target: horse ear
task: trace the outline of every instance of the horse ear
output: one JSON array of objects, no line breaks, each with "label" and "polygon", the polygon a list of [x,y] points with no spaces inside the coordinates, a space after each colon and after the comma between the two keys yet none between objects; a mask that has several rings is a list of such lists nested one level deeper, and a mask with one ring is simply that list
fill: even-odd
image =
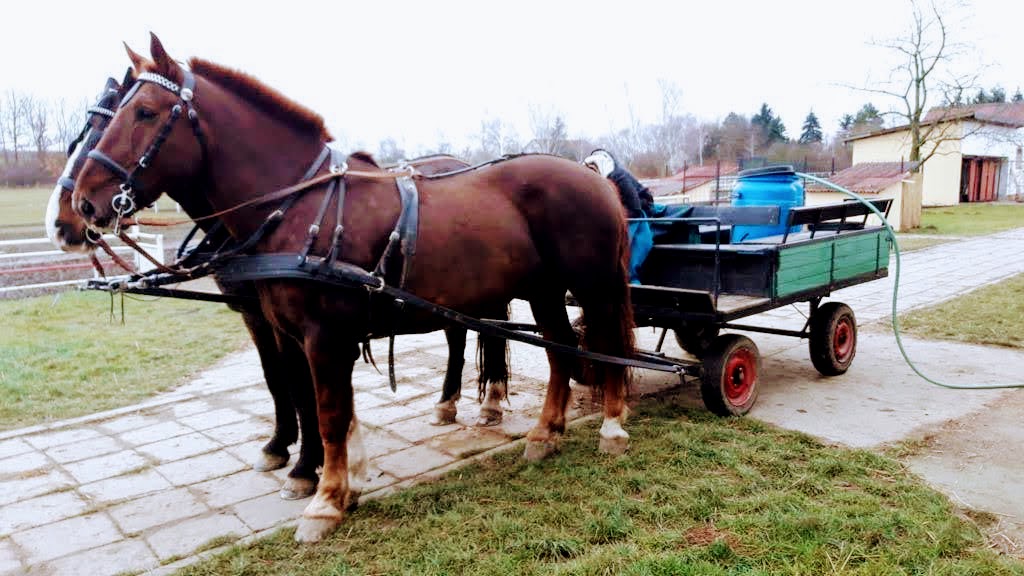
[{"label": "horse ear", "polygon": [[111,77],[108,77],[104,88],[104,92],[117,91],[120,87],[115,79]]},{"label": "horse ear", "polygon": [[141,73],[145,64],[147,59],[133,51],[125,42],[124,46],[129,57],[132,62],[133,67],[136,73]]},{"label": "horse ear", "polygon": [[158,70],[166,75],[177,66],[167,53],[158,37],[151,31],[151,43],[150,48],[151,56],[156,65]]},{"label": "horse ear", "polygon": [[134,82],[135,78],[134,72],[132,68],[128,68],[121,83],[121,87],[127,86]]}]

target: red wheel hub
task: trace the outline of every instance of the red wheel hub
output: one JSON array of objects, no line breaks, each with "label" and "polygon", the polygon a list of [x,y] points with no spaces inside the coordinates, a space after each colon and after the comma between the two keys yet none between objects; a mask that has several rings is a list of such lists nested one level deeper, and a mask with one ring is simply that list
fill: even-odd
[{"label": "red wheel hub", "polygon": [[733,405],[742,406],[748,402],[754,390],[754,385],[757,379],[757,365],[755,355],[748,349],[742,348],[735,351],[728,359],[723,376],[723,390],[725,398]]},{"label": "red wheel hub", "polygon": [[842,317],[836,324],[833,336],[833,350],[837,361],[843,363],[847,361],[854,349],[855,343],[855,332],[851,320],[847,317]]}]

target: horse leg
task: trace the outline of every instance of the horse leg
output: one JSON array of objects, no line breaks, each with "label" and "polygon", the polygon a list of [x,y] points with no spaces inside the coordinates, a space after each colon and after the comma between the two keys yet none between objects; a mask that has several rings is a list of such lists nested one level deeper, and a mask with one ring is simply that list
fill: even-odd
[{"label": "horse leg", "polygon": [[[583,308],[586,327],[584,338],[586,349],[620,357],[629,356],[633,349],[634,336],[632,328],[632,316],[627,293],[626,298],[605,297],[596,299],[586,296],[577,298]],[[599,451],[612,454],[622,454],[628,449],[629,437],[623,426],[628,410],[625,403],[627,393],[628,373],[625,367],[611,364],[593,363],[594,381],[603,388],[604,418],[600,432]]]},{"label": "horse leg", "polygon": [[260,314],[247,311],[242,312],[243,319],[257,349],[263,370],[266,383],[274,403],[275,415],[275,425],[272,437],[262,449],[259,457],[252,467],[258,471],[268,471],[284,467],[290,458],[289,446],[298,440],[298,429],[295,409],[290,397],[287,371],[279,360],[279,344],[272,327]]},{"label": "horse leg", "polygon": [[[565,429],[566,419],[566,410],[570,394],[569,379],[575,358],[547,350],[550,369],[550,376],[544,405],[537,424],[527,435],[527,441],[523,456],[530,461],[537,461],[549,455],[558,449],[560,438]],[[530,300],[533,315],[545,338],[560,343],[575,346],[576,337],[569,323],[562,295],[556,297],[536,298]]]},{"label": "horse leg", "polygon": [[323,464],[323,446],[320,440],[317,414],[316,397],[308,363],[303,351],[296,341],[284,335],[280,335],[281,364],[283,368],[293,379],[290,389],[292,405],[297,412],[301,436],[301,442],[297,461],[289,473],[280,491],[280,498],[291,500],[306,498],[314,493],[318,480],[317,468]]},{"label": "horse leg", "polygon": [[434,418],[430,423],[434,425],[445,425],[455,423],[457,412],[457,402],[461,396],[461,389],[467,331],[465,327],[453,325],[445,329],[449,352],[447,369],[440,400],[434,407]]},{"label": "horse leg", "polygon": [[298,542],[316,542],[321,540],[338,526],[349,503],[350,471],[360,473],[365,471],[365,451],[358,445],[360,438],[354,412],[353,392],[351,380],[354,361],[359,357],[358,343],[328,337],[322,329],[307,331],[304,347],[315,387],[320,435],[324,450],[323,472],[315,495],[303,512],[295,534]]},{"label": "horse leg", "polygon": [[[480,427],[493,426],[501,423],[503,416],[501,404],[507,397],[507,385],[509,377],[508,358],[508,341],[502,338],[480,334],[478,342],[479,374],[478,385],[479,396],[484,397],[478,419],[475,425]],[[508,320],[508,312],[506,308],[503,319]]]}]

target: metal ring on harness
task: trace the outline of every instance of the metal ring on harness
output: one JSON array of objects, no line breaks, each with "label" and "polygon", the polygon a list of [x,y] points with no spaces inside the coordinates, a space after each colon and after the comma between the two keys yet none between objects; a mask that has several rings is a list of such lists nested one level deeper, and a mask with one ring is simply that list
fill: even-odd
[{"label": "metal ring on harness", "polygon": [[386,287],[385,279],[382,276],[374,275],[370,277],[377,279],[379,283],[376,287],[367,283],[366,288],[370,291],[376,293],[382,293]]},{"label": "metal ring on harness", "polygon": [[113,197],[111,201],[112,207],[119,216],[133,212],[135,208],[135,203],[132,194],[132,187],[122,184],[120,187],[121,192]]},{"label": "metal ring on harness", "polygon": [[342,163],[337,165],[332,163],[329,167],[330,173],[335,174],[343,174],[347,173],[349,167],[348,166],[347,161],[342,161]]},{"label": "metal ring on harness", "polygon": [[86,239],[93,244],[98,244],[102,239],[102,232],[99,231],[91,227],[87,227],[85,233]]}]

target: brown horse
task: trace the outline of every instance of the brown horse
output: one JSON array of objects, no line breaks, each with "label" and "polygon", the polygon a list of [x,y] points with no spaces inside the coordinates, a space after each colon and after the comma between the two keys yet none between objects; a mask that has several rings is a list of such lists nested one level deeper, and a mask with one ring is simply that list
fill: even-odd
[{"label": "brown horse", "polygon": [[[240,312],[260,357],[265,379],[275,406],[275,429],[271,438],[252,467],[260,472],[285,467],[290,457],[288,447],[300,440],[300,426],[302,432],[299,456],[280,492],[282,499],[305,498],[313,493],[318,479],[316,470],[322,463],[322,446],[319,440],[315,401],[306,357],[291,338],[278,339],[271,325],[260,312],[253,282],[229,282],[213,275],[225,295],[253,300],[253,305],[231,304],[233,310]],[[136,82],[130,69],[121,84],[112,78],[107,80],[97,102],[87,110],[86,122],[78,138],[69,148],[65,168],[49,200],[45,224],[50,240],[61,249],[71,252],[93,252],[96,247],[84,220],[71,209],[71,200],[74,182],[90,151],[95,147],[125,93]],[[507,369],[505,340],[481,337],[479,394],[484,403],[477,424],[483,426],[495,425],[502,420],[501,401],[506,397]],[[446,328],[450,355],[441,398],[435,409],[438,424],[455,422],[456,403],[460,396],[467,330],[460,326]],[[447,155],[435,155],[411,160],[402,164],[414,166],[426,175],[467,168],[468,163]],[[228,239],[226,233],[208,220],[200,220],[204,233],[212,233],[213,244],[217,245]],[[186,206],[185,212],[194,218],[202,218],[212,212],[206,202]]]},{"label": "brown horse", "polygon": [[[136,93],[126,98],[76,181],[73,205],[94,227],[113,227],[137,205],[149,205],[163,189],[176,194],[202,189],[233,236],[250,244],[256,254],[300,255],[306,237],[314,237],[313,254],[327,256],[334,246],[348,268],[372,269],[391,242],[403,206],[393,180],[361,154],[321,170],[317,182],[285,201],[283,189],[297,183],[330,138],[320,117],[249,77],[203,60],[191,59],[189,71],[176,64],[154,35],[148,60],[128,50],[140,80]],[[578,342],[566,315],[564,295],[570,289],[583,310],[586,349],[620,357],[633,354],[633,327],[627,279],[628,242],[623,211],[605,179],[572,161],[546,156],[522,156],[447,178],[419,180],[419,230],[415,254],[404,253],[405,288],[423,298],[476,317],[493,317],[514,298],[526,299],[545,338],[574,348]],[[358,444],[351,376],[360,342],[371,336],[432,331],[447,323],[442,318],[382,302],[366,289],[301,279],[267,278],[256,281],[263,312],[276,328],[301,343],[313,375],[324,454],[324,469],[316,495],[304,511],[295,537],[301,541],[318,541],[338,525],[349,502],[350,477],[365,469],[365,455]],[[527,434],[526,458],[539,459],[556,449],[565,425],[574,357],[549,351],[550,376],[545,403],[536,426]],[[621,426],[625,414],[626,370],[611,363],[599,372],[605,396],[600,448],[617,454],[628,447],[628,435]],[[306,232],[327,205],[327,179],[345,183],[344,203],[336,195],[323,225],[336,231],[331,239]],[[291,203],[286,216],[281,216],[281,202]]]}]

